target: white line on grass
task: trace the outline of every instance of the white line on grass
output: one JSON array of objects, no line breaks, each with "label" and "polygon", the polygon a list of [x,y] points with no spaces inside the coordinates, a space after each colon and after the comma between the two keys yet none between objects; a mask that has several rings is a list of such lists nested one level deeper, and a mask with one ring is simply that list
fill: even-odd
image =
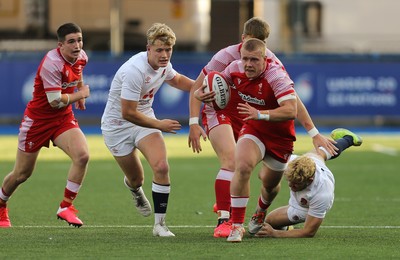
[{"label": "white line on grass", "polygon": [[380,145],[382,144],[373,144],[372,149],[373,151],[385,154],[392,156],[396,156],[397,154],[397,150],[394,148],[386,146]]},{"label": "white line on grass", "polygon": [[[336,229],[400,229],[400,226],[321,226],[321,228]],[[134,228],[132,229],[139,228],[151,228],[154,226],[148,225],[84,225],[83,228]],[[58,226],[36,225],[38,226],[30,225],[21,226],[13,226],[13,228],[73,228],[69,226]],[[178,225],[176,226],[169,226],[169,228],[213,228],[216,226],[212,226],[204,225],[205,226],[197,225]]]}]

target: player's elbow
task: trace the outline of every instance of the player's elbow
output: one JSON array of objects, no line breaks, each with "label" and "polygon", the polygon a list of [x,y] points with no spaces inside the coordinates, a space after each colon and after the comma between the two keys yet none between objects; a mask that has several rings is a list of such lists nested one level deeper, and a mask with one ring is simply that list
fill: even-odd
[{"label": "player's elbow", "polygon": [[126,110],[122,110],[121,113],[122,117],[124,120],[128,120],[129,122],[130,115]]},{"label": "player's elbow", "polygon": [[289,120],[295,120],[297,117],[297,113],[293,113],[289,114]]},{"label": "player's elbow", "polygon": [[316,235],[317,231],[318,230],[309,230],[305,229],[304,231],[303,229],[302,236],[304,238],[312,238]]},{"label": "player's elbow", "polygon": [[292,120],[296,119],[297,117],[298,112],[297,107],[298,106],[293,106],[290,110],[290,116]]},{"label": "player's elbow", "polygon": [[297,110],[295,109],[291,109],[287,111],[286,116],[287,120],[295,120],[297,117]]},{"label": "player's elbow", "polygon": [[132,110],[126,109],[122,109],[121,114],[123,119],[131,122],[136,122],[136,119],[137,117],[135,112],[132,112]]},{"label": "player's elbow", "polygon": [[54,101],[49,102],[50,106],[53,108],[58,108],[60,101],[56,100],[52,100]]},{"label": "player's elbow", "polygon": [[281,108],[282,108],[281,112],[283,112],[285,120],[295,120],[297,117],[297,109],[296,105],[287,101],[288,102],[284,102],[286,103],[281,104]]},{"label": "player's elbow", "polygon": [[46,94],[48,102],[52,108],[58,108],[60,104],[62,95],[61,92],[57,91],[55,92],[47,92]]},{"label": "player's elbow", "polygon": [[315,235],[315,233],[306,233],[304,236],[304,238],[313,238]]}]

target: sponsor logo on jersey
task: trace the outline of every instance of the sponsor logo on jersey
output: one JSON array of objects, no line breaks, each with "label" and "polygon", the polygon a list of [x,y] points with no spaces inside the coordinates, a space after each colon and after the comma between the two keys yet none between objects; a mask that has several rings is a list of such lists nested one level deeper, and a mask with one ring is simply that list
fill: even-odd
[{"label": "sponsor logo on jersey", "polygon": [[71,87],[76,87],[80,81],[81,80],[75,80],[77,81],[69,82],[63,82],[61,85],[62,89],[65,89]]},{"label": "sponsor logo on jersey", "polygon": [[261,105],[265,105],[265,100],[256,98],[257,97],[253,97],[249,95],[243,94],[242,92],[238,91],[238,95],[240,96],[243,101],[250,103]]}]

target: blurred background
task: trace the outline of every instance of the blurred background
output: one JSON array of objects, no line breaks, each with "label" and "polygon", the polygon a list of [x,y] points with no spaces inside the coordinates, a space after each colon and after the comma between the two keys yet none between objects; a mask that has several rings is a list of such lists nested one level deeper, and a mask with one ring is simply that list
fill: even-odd
[{"label": "blurred background", "polygon": [[[400,125],[400,91],[398,85],[400,81],[400,18],[400,0],[321,0],[317,1],[297,0],[68,0],[0,0],[0,126],[18,126],[26,104],[32,96],[34,75],[41,60],[47,51],[56,47],[57,43],[55,32],[60,25],[66,22],[74,22],[82,27],[84,39],[84,48],[89,57],[89,62],[84,71],[84,81],[91,86],[91,96],[87,100],[87,111],[75,111],[81,125],[99,126],[111,81],[117,69],[131,56],[145,49],[146,42],[145,33],[153,22],[167,23],[177,35],[172,62],[177,71],[195,79],[202,68],[219,49],[240,42],[244,21],[254,16],[262,17],[271,25],[271,33],[266,45],[281,59],[295,83],[295,87],[317,125],[326,127],[349,126],[398,129]],[[167,86],[162,87],[156,97],[154,108],[159,118],[175,118],[186,124],[188,119],[188,93],[184,93]]]}]

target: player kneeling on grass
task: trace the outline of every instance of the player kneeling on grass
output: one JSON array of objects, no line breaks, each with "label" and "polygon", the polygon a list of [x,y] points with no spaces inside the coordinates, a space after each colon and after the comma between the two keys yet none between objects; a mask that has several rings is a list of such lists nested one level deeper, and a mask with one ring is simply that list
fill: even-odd
[{"label": "player kneeling on grass", "polygon": [[[325,164],[326,160],[333,159],[350,146],[361,146],[362,140],[360,137],[348,130],[339,128],[332,131],[331,136],[337,142],[336,146],[339,148],[338,155],[331,157],[328,152],[322,149],[307,153],[301,156],[292,155],[287,168],[284,173],[290,188],[290,194],[289,205],[278,208],[268,214],[264,223],[260,226],[260,230],[254,235],[257,237],[290,237],[294,238],[305,237],[314,237],[318,230],[326,214],[332,206],[334,199],[334,185],[335,181],[332,173]],[[304,223],[304,227],[299,229],[288,229],[287,227],[294,224]]]}]

